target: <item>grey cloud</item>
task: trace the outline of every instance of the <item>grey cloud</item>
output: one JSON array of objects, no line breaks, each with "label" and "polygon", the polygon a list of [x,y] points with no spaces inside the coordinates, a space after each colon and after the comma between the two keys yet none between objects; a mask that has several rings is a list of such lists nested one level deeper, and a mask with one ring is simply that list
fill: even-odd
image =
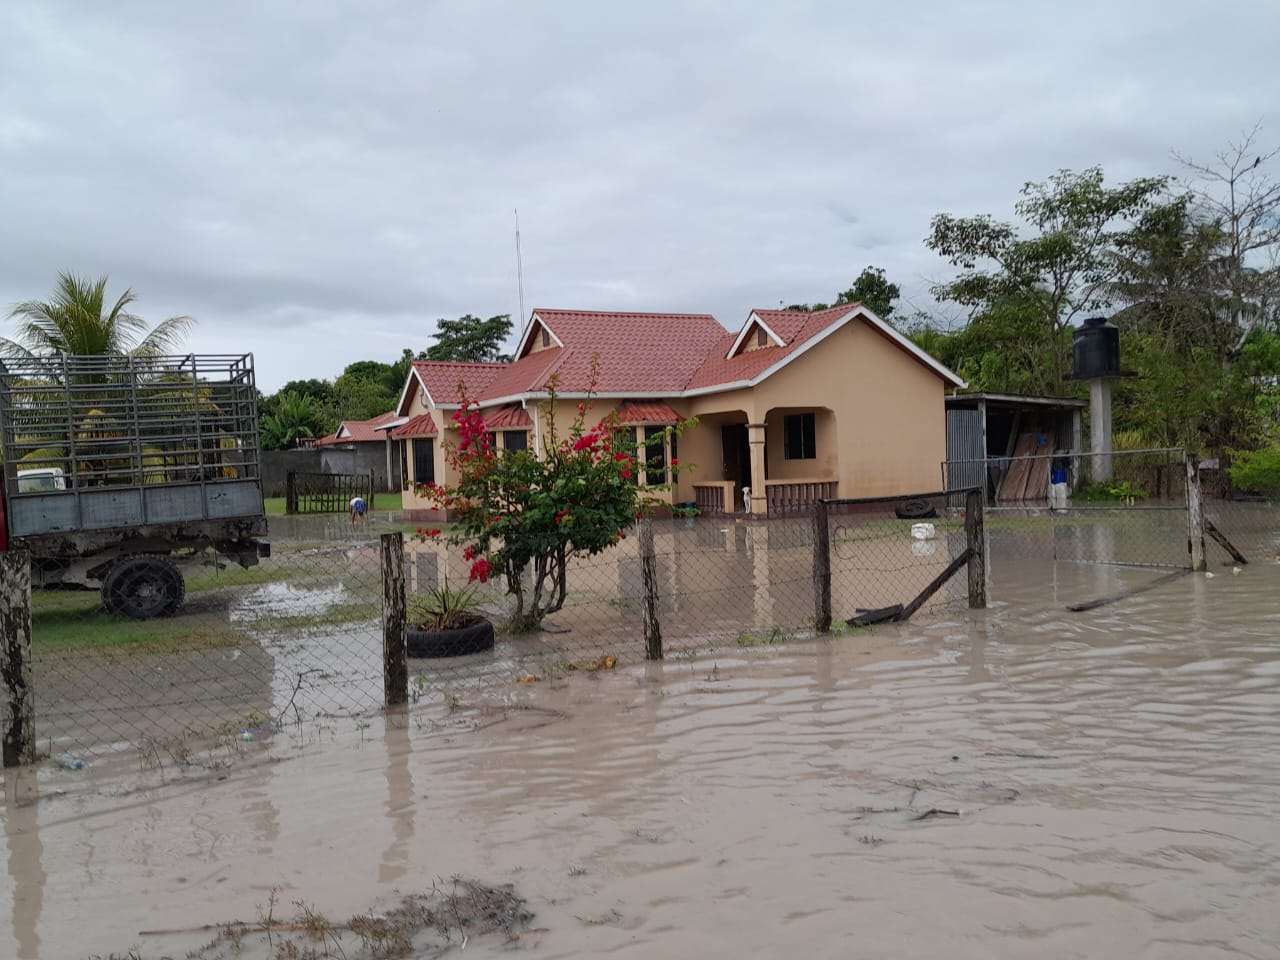
[{"label": "grey cloud", "polygon": [[927,284],[947,271],[920,243],[936,212],[1009,214],[1019,185],[1057,170],[1100,163],[1114,179],[1171,170],[1170,148],[1207,156],[1279,102],[1270,49],[1280,12],[1266,0],[1237,4],[1231,29],[1192,3],[1084,3],[1068,8],[1019,3],[919,3],[892,9],[827,2],[763,5],[671,1],[623,5],[577,2],[387,3],[366,7],[299,2],[187,4],[55,2],[0,9],[0,34],[12,39],[0,68],[0,304],[43,294],[60,268],[106,273],[141,293],[145,312],[198,315],[200,349],[254,350],[267,388],[296,376],[332,376],[354,358],[392,359],[402,346],[423,347],[436,317],[517,311],[512,211],[519,206],[524,239],[526,306],[708,310],[735,327],[753,306],[829,298],[868,264],[882,265],[913,302],[928,304]]}]

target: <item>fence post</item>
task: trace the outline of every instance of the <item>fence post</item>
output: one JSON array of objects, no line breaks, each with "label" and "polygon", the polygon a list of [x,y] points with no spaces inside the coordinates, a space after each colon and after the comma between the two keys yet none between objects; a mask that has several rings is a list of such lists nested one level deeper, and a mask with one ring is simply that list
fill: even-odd
[{"label": "fence post", "polygon": [[986,582],[987,578],[986,565],[983,494],[983,490],[970,490],[965,497],[965,528],[966,542],[970,553],[967,567],[968,579],[968,606],[972,609],[981,609],[987,606]]},{"label": "fence post", "polygon": [[31,635],[31,585],[29,555],[25,549],[15,548],[0,554],[0,679],[3,685],[3,767],[35,762],[36,757],[36,741],[34,727],[34,700]]},{"label": "fence post", "polygon": [[638,538],[642,571],[644,616],[644,631],[647,660],[663,660],[663,649],[659,617],[659,602],[656,553],[652,523],[650,517],[642,517],[638,522]]},{"label": "fence post", "polygon": [[1186,472],[1186,498],[1187,502],[1189,550],[1191,558],[1192,571],[1203,572],[1207,570],[1207,562],[1205,544],[1205,521],[1199,473],[1199,457],[1192,453],[1187,453],[1185,458]]},{"label": "fence post", "polygon": [[408,699],[408,669],[405,631],[407,618],[404,566],[404,540],[402,532],[381,534],[380,541],[381,568],[383,587],[384,694],[385,706],[403,705]]},{"label": "fence post", "polygon": [[818,499],[813,503],[812,511],[814,566],[813,572],[815,613],[815,630],[820,633],[829,633],[832,620],[830,541],[829,533],[828,506],[825,500]]},{"label": "fence post", "polygon": [[285,500],[286,498],[285,513],[291,515],[297,513],[297,504],[296,471],[287,471],[286,477]]}]

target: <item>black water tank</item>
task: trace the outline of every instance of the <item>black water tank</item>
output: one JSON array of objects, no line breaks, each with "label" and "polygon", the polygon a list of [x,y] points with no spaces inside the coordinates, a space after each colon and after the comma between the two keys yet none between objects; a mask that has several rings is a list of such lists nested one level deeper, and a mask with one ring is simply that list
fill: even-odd
[{"label": "black water tank", "polygon": [[1112,377],[1120,375],[1119,329],[1101,316],[1085,319],[1081,326],[1073,332],[1074,364],[1074,379],[1088,379],[1100,377]]}]

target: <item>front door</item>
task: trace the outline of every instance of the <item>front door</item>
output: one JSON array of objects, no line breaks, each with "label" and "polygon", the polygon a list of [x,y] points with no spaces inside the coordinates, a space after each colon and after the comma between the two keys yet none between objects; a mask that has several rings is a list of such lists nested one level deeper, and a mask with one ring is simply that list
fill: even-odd
[{"label": "front door", "polygon": [[732,509],[736,511],[743,508],[742,493],[743,486],[750,486],[750,451],[747,424],[722,424],[723,475],[722,480],[734,482],[734,501]]}]

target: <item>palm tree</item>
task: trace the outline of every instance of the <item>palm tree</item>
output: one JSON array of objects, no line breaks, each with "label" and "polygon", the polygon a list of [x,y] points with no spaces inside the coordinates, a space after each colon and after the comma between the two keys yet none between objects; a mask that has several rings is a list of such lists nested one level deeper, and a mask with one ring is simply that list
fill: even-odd
[{"label": "palm tree", "polygon": [[16,339],[0,338],[0,352],[11,356],[68,355],[118,356],[127,355],[142,357],[161,355],[174,349],[195,322],[190,316],[175,316],[162,321],[149,331],[144,320],[126,309],[138,299],[131,289],[127,289],[109,308],[106,293],[107,277],[90,280],[68,272],[59,272],[52,299],[45,301],[31,300],[15,304],[8,317],[17,321]]}]

